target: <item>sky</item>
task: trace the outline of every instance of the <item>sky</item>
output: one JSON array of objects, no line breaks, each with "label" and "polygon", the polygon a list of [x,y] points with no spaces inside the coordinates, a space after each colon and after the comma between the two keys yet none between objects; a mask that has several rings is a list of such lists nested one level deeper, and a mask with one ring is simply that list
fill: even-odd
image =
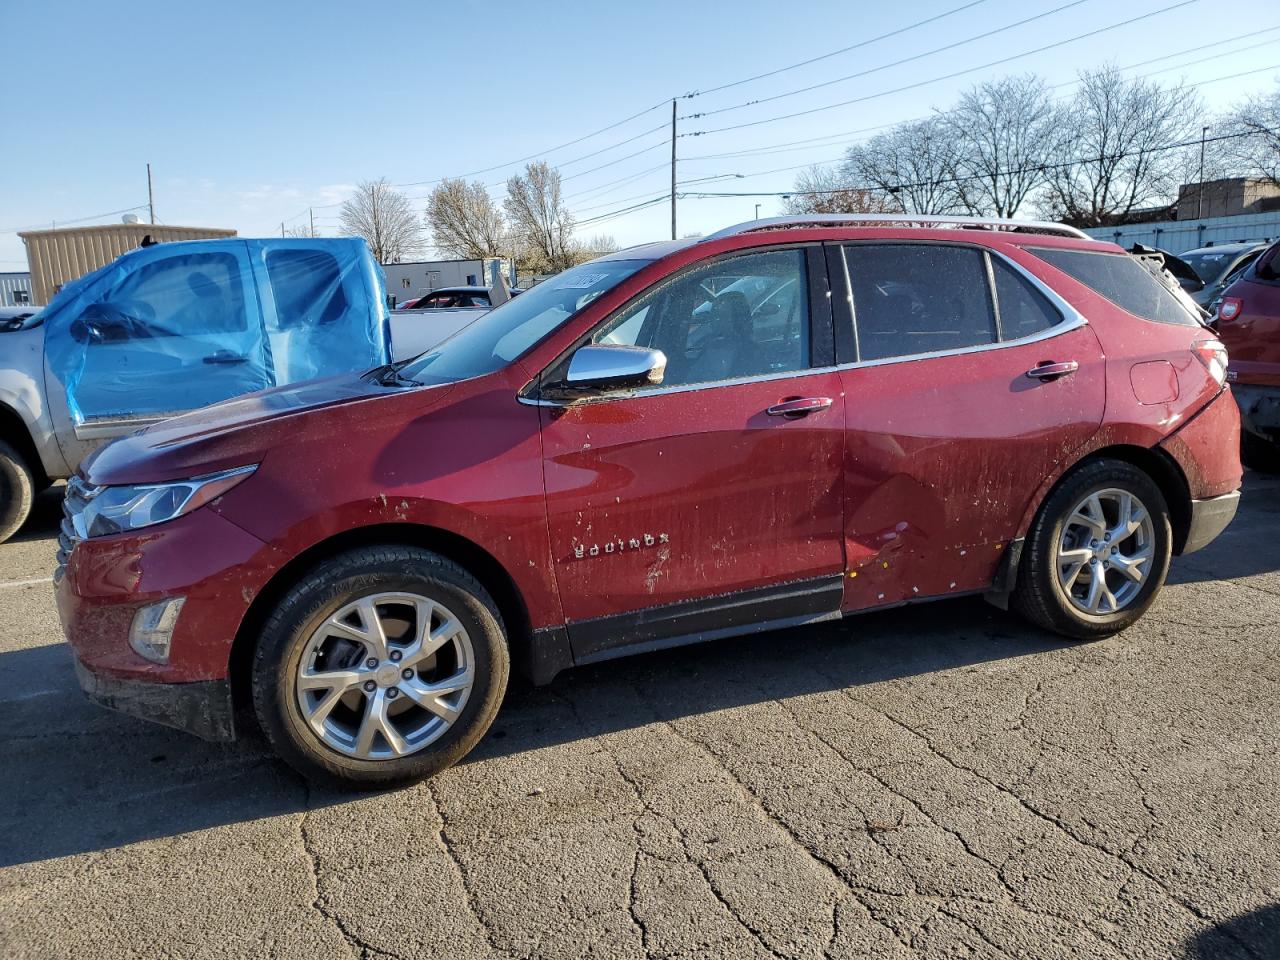
[{"label": "sky", "polygon": [[[898,4],[847,0],[611,3],[417,2],[200,3],[0,0],[0,35],[6,39],[6,149],[0,151],[0,270],[25,270],[25,249],[15,230],[57,224],[118,222],[127,207],[147,217],[146,163],[153,167],[156,219],[162,223],[234,228],[246,236],[279,235],[280,225],[306,226],[313,207],[318,233],[336,234],[340,204],[359,181],[386,177],[422,207],[434,180],[467,174],[503,196],[505,180],[531,156],[559,166],[581,237],[607,233],[623,246],[670,236],[668,203],[622,212],[669,192],[671,100],[677,98],[677,191],[786,191],[804,165],[838,160],[845,148],[889,124],[945,109],[972,83],[1033,70],[1066,96],[1079,70],[1111,63],[1159,82],[1196,84],[1208,115],[1280,81],[1280,10],[1272,0],[975,0],[928,0]],[[781,210],[777,197],[680,198],[679,234],[704,232]]]}]

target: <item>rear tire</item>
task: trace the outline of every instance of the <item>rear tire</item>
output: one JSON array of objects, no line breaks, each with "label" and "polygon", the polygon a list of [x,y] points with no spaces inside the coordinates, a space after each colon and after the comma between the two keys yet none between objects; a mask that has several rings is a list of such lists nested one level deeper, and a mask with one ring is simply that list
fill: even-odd
[{"label": "rear tire", "polygon": [[7,442],[0,440],[0,542],[6,541],[20,529],[30,514],[35,494],[35,482],[30,468],[23,457]]},{"label": "rear tire", "polygon": [[494,601],[480,583],[455,563],[422,548],[389,545],[356,549],[323,562],[286,593],[265,625],[254,656],[251,683],[255,714],[272,747],[288,763],[309,779],[349,788],[376,789],[399,786],[428,778],[463,758],[481,739],[494,719],[508,683],[509,655],[503,624]]},{"label": "rear tire", "polygon": [[1012,601],[1015,609],[1038,626],[1073,639],[1090,640],[1105,638],[1134,624],[1151,605],[1167,575],[1171,555],[1172,533],[1169,510],[1161,490],[1148,475],[1128,462],[1107,459],[1090,462],[1067,474],[1042,505],[1028,533]]}]

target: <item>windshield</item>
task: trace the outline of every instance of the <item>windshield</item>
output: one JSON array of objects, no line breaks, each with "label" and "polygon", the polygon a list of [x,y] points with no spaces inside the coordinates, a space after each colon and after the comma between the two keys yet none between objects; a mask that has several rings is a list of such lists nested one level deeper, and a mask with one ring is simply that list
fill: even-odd
[{"label": "windshield", "polygon": [[510,363],[592,301],[652,261],[646,260],[605,260],[584,264],[554,276],[479,318],[445,341],[411,362],[399,372],[402,376],[426,384],[453,382],[491,373]]},{"label": "windshield", "polygon": [[1199,277],[1207,286],[1222,275],[1225,270],[1234,262],[1236,256],[1235,252],[1217,251],[1204,251],[1206,252],[1182,254],[1180,258],[1191,266]]}]

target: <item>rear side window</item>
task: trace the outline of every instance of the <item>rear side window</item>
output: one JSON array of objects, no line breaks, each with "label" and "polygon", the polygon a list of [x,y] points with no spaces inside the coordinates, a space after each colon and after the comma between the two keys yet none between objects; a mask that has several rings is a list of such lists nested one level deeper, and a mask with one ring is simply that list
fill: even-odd
[{"label": "rear side window", "polygon": [[1253,281],[1275,285],[1280,285],[1280,243],[1277,243],[1264,251],[1256,260],[1248,279]]},{"label": "rear side window", "polygon": [[982,251],[973,248],[938,244],[849,244],[843,248],[852,291],[860,361],[917,355],[996,343],[996,326]]},{"label": "rear side window", "polygon": [[1063,316],[1025,277],[994,255],[991,259],[1001,331],[1001,339],[1005,341],[1020,339],[1046,331],[1063,321]]},{"label": "rear side window", "polygon": [[278,327],[282,330],[335,322],[347,312],[349,305],[343,286],[342,272],[336,258],[328,252],[297,249],[271,250],[266,257],[266,268],[276,303]]},{"label": "rear side window", "polygon": [[1188,326],[1200,326],[1200,322],[1193,313],[1182,305],[1174,294],[1129,255],[1064,249],[1028,248],[1031,252],[1128,312],[1151,321]]}]

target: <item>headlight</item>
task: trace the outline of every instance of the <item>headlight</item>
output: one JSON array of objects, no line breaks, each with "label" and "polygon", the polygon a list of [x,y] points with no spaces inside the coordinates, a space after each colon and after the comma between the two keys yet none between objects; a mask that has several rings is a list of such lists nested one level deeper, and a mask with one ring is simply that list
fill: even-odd
[{"label": "headlight", "polygon": [[127,485],[102,487],[84,506],[77,523],[83,536],[94,537],[129,531],[174,519],[192,511],[224,494],[246,479],[256,470],[256,464],[185,480],[154,484]]}]

